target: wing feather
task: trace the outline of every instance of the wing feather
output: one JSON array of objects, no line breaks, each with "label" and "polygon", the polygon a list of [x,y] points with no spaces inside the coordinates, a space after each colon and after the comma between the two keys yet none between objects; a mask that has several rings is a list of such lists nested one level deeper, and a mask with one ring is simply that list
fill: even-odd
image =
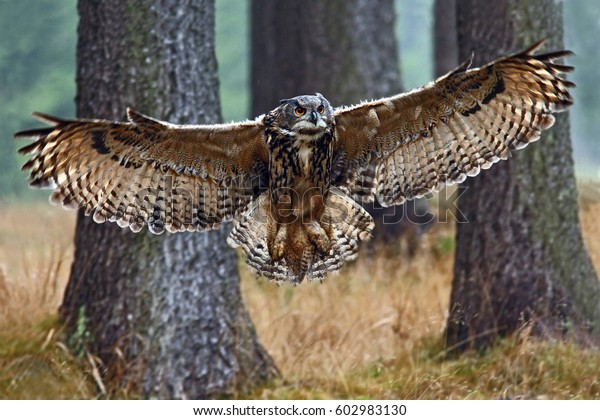
[{"label": "wing feather", "polygon": [[[572,71],[573,67],[553,62],[572,53],[564,51],[533,55],[543,42],[539,42],[526,50],[494,61],[480,68],[469,69],[472,57],[453,71],[424,87],[407,93],[335,110],[336,138],[334,161],[334,184],[359,199],[365,199],[367,190],[383,205],[399,204],[438,189],[444,184],[463,182],[467,176],[474,176],[494,163],[509,156],[510,150],[522,148],[539,139],[542,130],[549,128],[555,122],[552,113],[564,110],[574,102],[568,90],[575,84],[563,78],[561,74]],[[368,176],[368,167],[375,171],[375,176]]]},{"label": "wing feather", "polygon": [[222,222],[230,220],[241,214],[251,200],[266,188],[265,177],[268,165],[268,151],[263,137],[264,127],[261,119],[239,123],[211,125],[174,125],[145,116],[128,109],[129,122],[114,122],[102,120],[64,120],[42,114],[35,114],[40,120],[50,123],[51,127],[19,132],[14,136],[35,138],[34,142],[20,149],[20,153],[32,155],[22,168],[30,173],[29,180],[31,186],[54,189],[49,201],[70,208],[82,208],[99,223],[110,221],[137,232],[147,224],[152,232],[175,231],[197,231],[218,228]]}]

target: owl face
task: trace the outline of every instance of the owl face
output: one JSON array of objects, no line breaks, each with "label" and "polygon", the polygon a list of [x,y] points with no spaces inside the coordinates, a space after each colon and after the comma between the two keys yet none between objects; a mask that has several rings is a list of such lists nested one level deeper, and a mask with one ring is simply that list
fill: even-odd
[{"label": "owl face", "polygon": [[282,100],[279,108],[279,127],[283,128],[296,134],[309,135],[318,135],[323,133],[326,129],[330,127],[333,121],[333,109],[327,100],[321,94],[317,93],[316,95],[307,95],[299,96],[289,99]]}]

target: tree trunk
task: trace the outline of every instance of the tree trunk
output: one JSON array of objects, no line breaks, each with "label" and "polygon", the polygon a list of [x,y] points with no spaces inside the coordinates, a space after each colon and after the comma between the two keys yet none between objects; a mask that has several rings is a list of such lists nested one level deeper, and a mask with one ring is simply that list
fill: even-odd
[{"label": "tree trunk", "polygon": [[435,77],[440,77],[453,69],[459,64],[458,59],[458,45],[456,21],[456,0],[435,0],[434,5],[434,65]]},{"label": "tree trunk", "polygon": [[393,35],[395,18],[392,0],[337,0],[324,2],[315,0],[302,1],[278,0],[253,0],[251,9],[252,19],[252,60],[251,69],[253,114],[260,114],[279,105],[279,100],[302,94],[322,93],[334,105],[351,104],[371,96],[375,98],[399,92],[400,84],[396,39]]},{"label": "tree trunk", "polygon": [[[75,238],[75,258],[60,314],[66,324],[69,344],[77,353],[87,350],[99,357],[107,369],[107,378],[117,386],[130,386],[145,397],[174,398],[205,398],[244,390],[268,378],[275,371],[272,361],[259,343],[241,298],[236,253],[225,244],[226,231],[155,236],[145,231],[136,235],[113,224],[99,225],[79,213]],[[221,120],[218,93],[217,65],[214,54],[214,1],[170,0],[138,1],[105,0],[101,1],[80,1],[78,7],[80,16],[77,55],[77,112],[80,117],[123,119],[126,106],[132,105],[139,111],[177,123],[212,123]]]},{"label": "tree trunk", "polygon": [[[253,0],[251,8],[252,24],[251,34],[252,48],[251,80],[252,84],[252,115],[259,115],[277,106],[282,99],[304,94],[322,93],[334,106],[354,104],[366,99],[372,99],[400,93],[400,76],[398,66],[398,48],[394,33],[394,0],[351,0],[315,1]],[[415,242],[421,232],[421,228],[433,220],[423,199],[400,206],[385,208],[371,203],[364,205],[376,221],[374,238],[384,243],[405,232],[409,242],[409,250],[414,252]]]},{"label": "tree trunk", "polygon": [[[457,247],[449,317],[446,333],[447,347],[452,350],[486,346],[498,337],[507,335],[528,324],[534,334],[546,337],[587,337],[586,332],[600,323],[600,289],[597,276],[583,244],[578,217],[578,207],[567,113],[557,116],[554,128],[542,134],[540,141],[468,181],[468,190],[460,197],[459,208],[470,223],[459,224],[457,230]],[[562,49],[562,4],[551,0],[528,2],[509,0],[486,2],[474,0],[457,0],[458,32],[460,55],[463,59],[475,50],[477,65],[546,37],[550,39],[544,50]]]}]

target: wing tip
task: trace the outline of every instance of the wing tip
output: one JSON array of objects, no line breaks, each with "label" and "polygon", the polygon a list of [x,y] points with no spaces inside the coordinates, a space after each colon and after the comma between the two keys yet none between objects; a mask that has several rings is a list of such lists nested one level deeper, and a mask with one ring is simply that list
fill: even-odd
[{"label": "wing tip", "polygon": [[16,139],[26,138],[29,139],[33,138],[38,139],[47,136],[51,132],[52,132],[54,128],[41,128],[35,129],[24,130],[14,133],[13,136]]},{"label": "wing tip", "polygon": [[157,124],[163,127],[164,123],[156,119],[139,112],[130,107],[126,107],[127,118],[130,123],[149,125],[147,124],[155,125]]},{"label": "wing tip", "polygon": [[472,49],[470,56],[454,69],[439,78],[438,80],[468,71],[471,67],[473,63],[475,55],[475,51],[473,50]]},{"label": "wing tip", "polygon": [[37,120],[41,121],[50,125],[51,127],[23,130],[17,132],[13,134],[15,139],[24,138],[40,138],[46,136],[53,131],[56,126],[63,125],[69,121],[51,115],[39,112],[33,112],[32,114]]},{"label": "wing tip", "polygon": [[55,126],[62,124],[66,122],[66,120],[60,118],[55,116],[40,112],[33,112],[32,115],[37,119],[40,121],[47,123],[50,125]]},{"label": "wing tip", "polygon": [[128,106],[126,109],[126,113],[128,121],[132,122],[132,123],[136,121],[136,119],[141,118],[144,116],[140,113],[139,113],[132,108]]},{"label": "wing tip", "polygon": [[536,52],[542,48],[548,41],[549,38],[542,38],[528,47],[514,54],[516,56],[522,56],[522,55],[535,57],[537,59],[543,61],[552,61],[556,60],[570,56],[575,55],[573,51],[564,49],[541,54],[536,54]]},{"label": "wing tip", "polygon": [[539,40],[538,40],[528,47],[517,53],[517,55],[523,54],[528,55],[532,55],[538,50],[547,42],[548,38],[543,38]]}]

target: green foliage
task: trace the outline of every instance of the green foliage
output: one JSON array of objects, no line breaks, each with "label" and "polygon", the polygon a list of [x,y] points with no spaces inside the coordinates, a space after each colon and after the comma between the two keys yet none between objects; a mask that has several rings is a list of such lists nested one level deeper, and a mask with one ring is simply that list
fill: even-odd
[{"label": "green foliage", "polygon": [[455,240],[455,236],[452,234],[442,234],[437,236],[436,241],[434,247],[434,253],[438,258],[447,255],[453,254],[455,250],[456,245]]},{"label": "green foliage", "polygon": [[600,62],[600,50],[597,45],[600,38],[600,2],[593,0],[573,0],[564,3],[565,39],[565,47],[572,50],[577,54],[567,59],[567,63],[576,67],[576,71],[569,77],[579,86],[573,92],[576,104],[571,113],[572,136],[576,162],[576,169],[578,174],[586,178],[600,178],[600,143],[597,139],[597,135],[600,131],[600,95],[597,87]]},{"label": "green foliage", "polygon": [[216,0],[216,51],[219,68],[220,92],[223,117],[225,121],[237,121],[256,116],[249,116],[250,99],[249,84],[250,52],[250,15],[249,0]]},{"label": "green foliage", "polygon": [[68,337],[68,340],[67,340],[69,347],[74,355],[79,358],[83,358],[85,356],[88,343],[89,343],[91,338],[89,330],[87,328],[87,319],[85,311],[85,306],[80,306],[78,313],[78,317],[76,323],[76,327],[72,335]]},{"label": "green foliage", "polygon": [[433,65],[433,8],[434,0],[395,0],[396,20],[396,36],[399,41],[401,75],[403,83],[403,88],[407,90],[420,87],[432,80],[434,76]]},{"label": "green foliage", "polygon": [[12,140],[12,135],[15,131],[32,127],[31,112],[36,110],[66,116],[74,115],[75,73],[75,54],[77,18],[75,8],[76,0],[67,0],[58,2],[51,0],[0,1],[0,95],[2,102],[0,109],[0,138],[4,147],[0,156],[0,198],[17,195],[22,196],[27,192],[25,177],[18,169],[23,160],[16,158],[17,143]]}]

